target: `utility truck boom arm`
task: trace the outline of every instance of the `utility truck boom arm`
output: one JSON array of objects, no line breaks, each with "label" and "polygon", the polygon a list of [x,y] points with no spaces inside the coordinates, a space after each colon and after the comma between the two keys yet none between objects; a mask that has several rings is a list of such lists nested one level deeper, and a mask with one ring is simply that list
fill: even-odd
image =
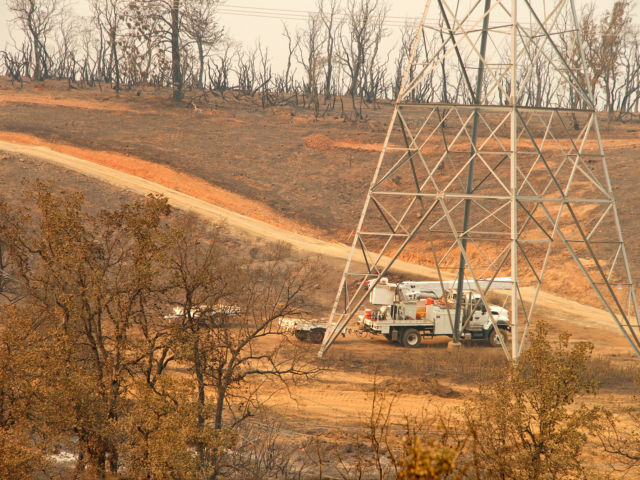
[{"label": "utility truck boom arm", "polygon": [[[452,281],[406,281],[398,284],[398,290],[407,295],[415,294],[420,295],[419,298],[440,298],[448,291],[457,289],[457,280]],[[463,290],[481,291],[485,293],[488,289],[509,290],[513,280],[509,277],[500,277],[493,280],[489,279],[479,279],[476,284],[475,280],[468,279],[463,282]]]}]

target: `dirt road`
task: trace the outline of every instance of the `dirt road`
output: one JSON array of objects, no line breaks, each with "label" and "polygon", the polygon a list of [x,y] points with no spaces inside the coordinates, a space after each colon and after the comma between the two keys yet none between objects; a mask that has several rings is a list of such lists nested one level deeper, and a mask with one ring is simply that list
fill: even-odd
[{"label": "dirt road", "polygon": [[[142,195],[151,193],[164,195],[174,207],[195,213],[209,219],[223,221],[232,229],[270,241],[283,241],[302,251],[313,255],[322,255],[344,260],[348,257],[349,248],[342,244],[325,241],[286,230],[218,206],[196,197],[158,183],[80,158],[54,150],[45,146],[32,145],[0,140],[0,150],[35,157],[132,191]],[[435,270],[431,268],[399,261],[394,264],[399,272],[434,278],[438,275]],[[175,175],[181,175],[176,170]]]},{"label": "dirt road", "polygon": [[[218,206],[196,197],[155,182],[42,146],[30,145],[0,140],[0,150],[34,157],[135,192],[144,195],[151,193],[164,195],[174,207],[191,212],[212,220],[225,222],[230,229],[265,240],[286,242],[301,251],[309,254],[326,256],[345,261],[349,254],[349,247],[343,244],[329,242],[292,232]],[[610,316],[606,312],[545,292],[537,299],[537,306],[556,317],[572,331],[580,332],[604,346],[613,347],[621,353],[631,353],[631,349]],[[396,270],[404,274],[432,278],[438,278],[435,269],[399,261],[394,264]],[[524,291],[525,301],[533,297],[533,291]]]}]

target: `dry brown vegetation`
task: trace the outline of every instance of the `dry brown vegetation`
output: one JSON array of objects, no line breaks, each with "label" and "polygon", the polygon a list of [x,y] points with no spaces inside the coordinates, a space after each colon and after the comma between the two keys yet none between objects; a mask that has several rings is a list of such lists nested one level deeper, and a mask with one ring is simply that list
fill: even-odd
[{"label": "dry brown vegetation", "polygon": [[[27,157],[1,154],[0,251],[0,478],[149,479],[279,478],[515,480],[634,478],[640,474],[637,358],[592,309],[564,308],[559,298],[540,303],[526,350],[517,365],[508,363],[500,351],[473,344],[451,351],[435,339],[410,352],[377,337],[346,336],[319,362],[315,346],[299,343],[278,328],[278,319],[286,315],[326,316],[342,266],[336,259],[310,259],[295,250],[172,211],[163,197],[139,197]],[[408,56],[414,27],[405,24],[398,52],[385,60],[380,49],[387,9],[382,0],[319,1],[301,30],[283,29],[289,48],[286,72],[273,72],[267,48],[233,47],[216,23],[218,0],[91,1],[91,27],[76,26],[58,0],[8,0],[7,7],[27,39],[0,52],[6,78],[0,78],[0,139],[46,146],[156,182],[289,231],[343,243],[350,239],[384,136],[391,109]],[[632,25],[630,1],[620,0],[599,18],[588,4],[580,13],[592,90],[603,110],[602,132],[633,275],[639,277],[640,225],[631,214],[640,200],[635,162],[640,130],[633,118],[640,102],[638,32]],[[544,287],[591,305],[587,284],[562,253],[554,254]],[[556,92],[561,105],[577,105],[541,57],[525,87],[526,106],[537,106]],[[429,76],[412,94],[411,101],[466,101],[459,71],[442,68],[443,78]],[[403,255],[403,260],[430,263],[419,243]],[[559,36],[571,65],[578,68],[569,36]]]},{"label": "dry brown vegetation", "polygon": [[[309,375],[316,368],[304,365],[277,328],[276,319],[297,314],[304,308],[303,296],[318,269],[311,262],[294,258],[285,246],[269,246],[249,252],[231,244],[219,228],[204,228],[190,217],[168,222],[169,209],[166,200],[152,196],[91,214],[85,211],[80,193],[53,193],[44,183],[38,182],[25,188],[24,210],[3,203],[2,242],[3,272],[1,344],[0,413],[5,472],[13,478],[48,470],[48,456],[58,449],[75,453],[74,476],[89,478],[124,472],[125,477],[212,478],[230,469],[224,450],[236,445],[236,428],[262,406],[259,386],[268,379],[284,382],[292,377]],[[19,466],[10,458],[25,459]]]},{"label": "dry brown vegetation", "polygon": [[[294,222],[279,225],[336,240],[348,237],[370,173],[366,169],[376,161],[376,148],[388,113],[383,106],[379,120],[353,124],[327,119],[316,121],[297,109],[261,111],[249,102],[224,101],[208,110],[166,105],[162,91],[145,93],[140,97],[123,92],[119,97],[93,90],[67,91],[48,81],[37,90],[27,82],[23,91],[8,88],[0,92],[2,128],[15,140],[44,142],[89,159],[94,153],[97,161],[164,181],[180,179],[194,194],[275,223],[293,216]],[[250,380],[248,389],[262,406],[238,428],[236,440],[245,439],[228,450],[224,465],[239,478],[357,476],[361,471],[377,478],[381,464],[386,475],[397,475],[387,447],[375,454],[369,413],[376,410],[371,398],[376,390],[394,404],[387,417],[389,440],[394,446],[398,470],[409,460],[421,464],[455,458],[458,466],[467,464],[457,457],[471,444],[441,438],[442,426],[429,417],[411,426],[441,433],[410,436],[403,418],[422,410],[455,411],[479,400],[477,385],[489,388],[505,364],[502,353],[478,346],[452,352],[436,341],[410,354],[378,338],[348,337],[333,347],[313,381],[299,381],[284,388],[273,383]],[[619,456],[604,457],[597,436],[589,436],[583,464],[609,474],[608,458],[618,467],[635,467],[633,443],[615,443],[635,428],[633,407],[638,369],[628,355],[608,346],[612,338],[590,325],[579,328],[571,323],[578,339],[596,343],[596,356],[584,361],[590,378],[602,384],[598,396],[579,397],[589,408],[603,406],[619,413],[603,441]],[[91,215],[107,205],[116,210],[122,202],[133,204],[139,198],[32,159],[3,156],[4,197],[15,206],[31,207],[28,199],[22,200],[22,177],[47,179],[70,191],[82,190]],[[624,205],[633,205],[631,153],[621,150],[622,144],[637,142],[636,127],[611,123],[605,132],[613,150],[609,157],[621,211],[625,236],[634,228],[633,219],[625,215]],[[7,472],[44,465],[56,449],[77,453],[80,447],[67,425],[57,425],[55,442],[45,444],[45,457],[38,448],[2,458],[26,458],[21,464],[6,462]],[[342,264],[327,261],[324,279],[305,298],[306,309],[311,315],[325,316]],[[119,434],[139,442],[142,419],[148,420],[148,412],[133,407],[145,404],[165,408],[136,385],[127,391],[143,403],[131,403]],[[198,424],[193,410],[182,410],[162,425],[155,425],[163,435],[173,436],[175,429]],[[251,256],[251,244],[255,243],[254,255],[264,249],[256,239],[226,237],[225,248],[238,249]],[[296,358],[317,367],[315,346],[292,344],[281,351],[288,355],[295,346]],[[248,138],[261,142],[254,152],[231,150],[231,142]],[[29,445],[23,433],[6,430],[6,445]],[[552,339],[565,327],[545,309],[537,316],[559,322],[552,325]],[[276,160],[284,145],[284,151],[296,152],[301,161]],[[185,131],[172,136],[164,133],[176,124],[185,124]],[[274,347],[280,340],[259,342],[257,352]],[[188,377],[189,369],[169,368],[170,373]],[[181,464],[172,476],[181,479],[188,466]],[[300,194],[301,185],[318,196],[310,198]],[[183,393],[197,398],[194,382]],[[637,249],[633,234],[629,246],[631,259]],[[158,162],[170,170],[163,171],[142,160]],[[136,128],[144,133],[139,146],[133,132]],[[166,463],[158,478],[171,476]],[[17,423],[30,432],[33,424]],[[236,193],[225,200],[225,189]],[[460,428],[459,417],[449,427]],[[323,193],[334,187],[339,195]],[[171,172],[188,172],[190,176],[178,176]],[[566,281],[560,273],[553,281]],[[246,125],[255,125],[256,131],[247,130]],[[127,476],[123,465],[118,475]],[[527,478],[513,474],[504,478]],[[127,462],[127,452],[118,462]],[[235,158],[245,159],[234,166]],[[15,135],[25,131],[30,137]],[[234,178],[232,170],[243,174]],[[163,458],[159,449],[155,460]],[[331,175],[320,175],[326,169]]]},{"label": "dry brown vegetation", "polygon": [[[374,167],[391,110],[388,104],[382,103],[368,112],[369,121],[354,123],[331,117],[315,119],[307,110],[290,106],[263,109],[251,99],[220,98],[210,95],[202,99],[197,111],[187,104],[175,104],[167,101],[168,91],[147,89],[140,97],[133,92],[122,92],[117,96],[110,90],[86,89],[68,91],[57,82],[29,83],[20,90],[6,82],[0,91],[0,101],[5,106],[0,114],[0,130],[5,138],[37,143],[44,141],[61,149],[151,179],[286,229],[332,240],[349,241]],[[629,257],[633,259],[640,255],[640,228],[630,213],[640,199],[634,180],[634,146],[638,145],[640,128],[634,123],[605,122],[602,126],[605,149]],[[558,252],[545,278],[544,288],[595,305],[598,299],[582,296],[588,285],[570,259]],[[405,260],[429,263],[430,258],[418,249],[405,252]],[[639,276],[638,263],[631,261],[632,274]],[[573,278],[572,282],[563,281],[568,274]]]}]

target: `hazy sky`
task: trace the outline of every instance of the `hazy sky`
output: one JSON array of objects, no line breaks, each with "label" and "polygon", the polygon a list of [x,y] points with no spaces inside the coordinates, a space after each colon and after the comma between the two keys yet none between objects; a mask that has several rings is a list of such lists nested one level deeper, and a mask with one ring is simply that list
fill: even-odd
[{"label": "hazy sky", "polygon": [[[289,24],[293,30],[300,28],[304,25],[303,14],[295,12],[315,10],[315,0],[227,0],[220,12],[220,22],[224,26],[230,37],[252,46],[258,41],[269,46],[270,55],[274,58],[276,68],[279,68],[279,61],[286,52],[286,43],[282,36],[283,22]],[[425,4],[425,0],[386,0],[390,8],[389,15],[389,31],[392,33],[398,29],[395,25],[402,23],[404,18],[419,18],[422,14]],[[0,0],[0,49],[3,49],[10,39],[8,29],[18,30],[11,26],[10,15],[5,0]],[[70,4],[77,15],[89,15],[87,0],[71,0]],[[613,6],[613,0],[606,1],[598,0],[597,5],[604,10]],[[260,8],[262,17],[254,17],[247,15],[247,9]],[[548,5],[552,4],[554,0],[532,0],[534,7],[544,2]],[[640,1],[635,6],[636,19],[640,24]],[[387,41],[389,48],[396,42],[394,35]],[[576,0],[576,5],[578,9],[586,0]],[[288,10],[289,12],[278,11],[278,9]],[[449,0],[450,5],[455,2]],[[467,3],[462,0],[463,5]]]}]

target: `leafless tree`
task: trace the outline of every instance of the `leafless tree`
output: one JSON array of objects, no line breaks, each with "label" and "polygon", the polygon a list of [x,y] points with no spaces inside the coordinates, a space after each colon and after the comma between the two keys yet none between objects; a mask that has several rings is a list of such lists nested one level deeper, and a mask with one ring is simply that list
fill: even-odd
[{"label": "leafless tree", "polygon": [[322,0],[318,0],[316,5],[321,17],[324,27],[325,46],[324,85],[323,89],[324,91],[325,101],[329,99],[332,94],[334,85],[334,66],[336,58],[336,41],[340,36],[340,32],[342,25],[339,15],[340,11],[338,0],[328,0],[327,4]]},{"label": "leafless tree", "polygon": [[76,76],[76,57],[79,26],[81,19],[70,16],[68,17],[61,17],[55,36],[55,42],[56,48],[51,56],[52,70],[51,75],[59,80],[66,79],[70,82],[74,81]]},{"label": "leafless tree", "polygon": [[340,60],[349,81],[347,93],[352,99],[354,111],[359,112],[355,104],[355,97],[368,95],[371,93],[368,84],[377,66],[377,57],[381,42],[385,35],[384,22],[389,8],[380,0],[348,0],[345,12],[346,17],[345,24],[346,30],[341,38],[341,47]]},{"label": "leafless tree", "polygon": [[291,32],[286,24],[283,24],[283,31],[282,35],[287,39],[287,45],[288,49],[287,60],[285,70],[282,76],[282,86],[280,89],[282,93],[289,93],[293,90],[295,73],[295,69],[293,69],[293,60],[298,49],[300,41],[300,37],[294,33]]},{"label": "leafless tree", "polygon": [[86,82],[88,85],[93,86],[96,79],[101,75],[100,70],[101,63],[103,59],[101,57],[104,52],[104,45],[99,35],[97,38],[94,34],[94,30],[89,24],[79,31],[77,43],[78,43],[79,55],[76,61],[79,68],[80,83]]},{"label": "leafless tree", "polygon": [[303,92],[308,95],[316,117],[317,118],[319,114],[319,82],[322,71],[323,65],[322,53],[324,44],[326,40],[323,29],[323,21],[320,13],[313,13],[308,16],[306,28],[298,32],[298,51],[296,56],[298,61],[304,68],[305,76],[303,83]]},{"label": "leafless tree", "polygon": [[[526,66],[523,70],[522,78],[519,78],[519,83],[518,87],[522,94],[522,101],[525,105],[535,107],[552,104],[554,98],[559,92],[559,76],[553,70],[548,58],[552,58],[554,54],[547,42],[546,39],[535,36],[535,31],[529,33],[533,46],[526,53],[527,57]],[[500,103],[507,101],[503,96],[499,89],[497,93]],[[505,80],[502,84],[505,89],[510,87]],[[505,53],[503,61],[508,61]]]},{"label": "leafless tree", "polygon": [[249,478],[253,479],[268,478],[287,480],[306,478],[303,474],[307,466],[300,447],[292,442],[287,441],[281,424],[270,415],[265,418],[259,418],[257,422],[243,425],[238,429],[242,441],[229,457],[229,467],[235,473],[234,478]]},{"label": "leafless tree", "polygon": [[168,7],[170,21],[165,21],[168,25],[168,30],[170,39],[171,59],[172,86],[173,90],[173,98],[177,101],[182,100],[183,96],[183,77],[181,69],[180,50],[180,30],[181,24],[180,13],[180,0],[172,0],[170,5],[165,4],[164,8]]},{"label": "leafless tree", "polygon": [[29,68],[29,59],[30,55],[29,50],[29,46],[25,43],[18,49],[0,51],[0,56],[2,57],[6,73],[11,79],[12,83],[15,81],[19,82],[21,87],[23,86],[23,77],[28,76]]},{"label": "leafless tree", "polygon": [[[412,82],[416,74],[416,64],[427,62],[429,53],[434,47],[434,45],[440,46],[443,41],[437,42],[434,36],[428,38],[424,32],[419,32],[416,24],[412,22],[406,21],[400,32],[400,42],[397,55],[394,64],[393,78],[391,80],[391,94],[393,98],[397,97],[410,55],[414,40],[417,33],[421,33],[420,47],[415,50],[413,64],[409,66],[408,77],[408,82]],[[446,103],[448,98],[446,80],[446,67],[443,61],[441,72],[439,77],[437,72],[431,72],[421,81],[411,93],[410,100],[418,102],[423,102],[434,101],[438,82],[441,82],[442,90],[442,101]]]},{"label": "leafless tree", "polygon": [[113,81],[116,92],[120,92],[120,83],[121,79],[120,68],[119,41],[122,34],[122,24],[125,17],[126,4],[124,0],[91,0],[90,4],[94,21],[99,30],[99,35],[106,37],[106,42],[108,50],[108,59],[105,63],[103,73],[106,81]]},{"label": "leafless tree", "polygon": [[616,107],[618,111],[618,119],[622,120],[628,114],[638,110],[638,103],[640,99],[640,32],[637,28],[633,28],[625,44],[625,52],[621,60],[622,82],[618,96],[618,101]]},{"label": "leafless tree", "polygon": [[236,63],[235,72],[237,76],[238,90],[253,96],[255,93],[255,89],[258,77],[258,70],[257,61],[258,51],[261,50],[261,46],[257,45],[254,49],[248,50],[241,50],[236,57]]},{"label": "leafless tree", "polygon": [[197,81],[197,86],[203,89],[205,58],[210,52],[211,48],[218,44],[223,39],[223,29],[216,21],[216,10],[221,0],[186,0],[184,6],[184,11],[182,16],[183,30],[188,39],[196,44],[199,65]]},{"label": "leafless tree", "polygon": [[[408,60],[410,56],[412,44],[416,33],[416,25],[407,21],[402,28],[400,32],[400,43],[394,65],[395,69],[392,87],[392,94],[394,98],[397,96],[401,87],[401,83],[406,69]],[[415,68],[412,64],[409,71],[409,81],[412,79],[415,72]]]},{"label": "leafless tree", "polygon": [[223,94],[226,90],[230,88],[230,75],[233,61],[237,53],[237,48],[234,42],[227,40],[216,56],[214,60],[209,62],[208,76],[211,88]]},{"label": "leafless tree", "polygon": [[47,43],[63,12],[65,7],[61,0],[8,0],[7,5],[15,21],[19,24],[22,31],[29,40],[32,57],[32,79],[41,80],[48,76],[47,65],[49,57],[47,49]]},{"label": "leafless tree", "polygon": [[270,87],[273,77],[272,73],[271,60],[269,56],[268,48],[265,47],[264,51],[259,47],[258,51],[260,59],[260,69],[258,75],[258,81],[259,85],[258,89],[260,93],[262,108],[264,108],[268,105],[273,105],[277,102],[275,96]]}]

